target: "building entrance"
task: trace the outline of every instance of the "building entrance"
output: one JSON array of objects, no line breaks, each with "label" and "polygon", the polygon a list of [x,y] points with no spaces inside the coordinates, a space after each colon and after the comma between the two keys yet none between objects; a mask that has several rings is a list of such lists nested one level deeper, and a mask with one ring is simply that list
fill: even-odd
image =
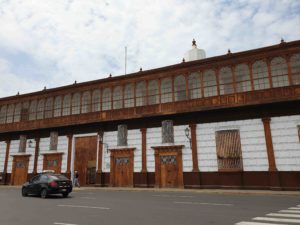
[{"label": "building entrance", "polygon": [[91,136],[87,137],[77,137],[75,140],[75,154],[74,167],[74,171],[78,171],[79,175],[79,182],[81,186],[93,184],[95,184],[96,176],[96,169],[97,147],[97,136]]},{"label": "building entrance", "polygon": [[11,182],[12,185],[21,185],[27,181],[28,169],[29,159],[30,155],[15,155],[13,161],[12,175]]}]

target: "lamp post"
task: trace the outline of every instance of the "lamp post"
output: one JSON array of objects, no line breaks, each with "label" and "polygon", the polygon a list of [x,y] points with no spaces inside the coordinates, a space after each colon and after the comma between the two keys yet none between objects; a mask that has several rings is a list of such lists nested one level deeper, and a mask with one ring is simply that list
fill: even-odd
[{"label": "lamp post", "polygon": [[185,134],[187,138],[188,139],[190,144],[190,148],[192,149],[192,141],[190,135],[190,129],[191,128],[187,127],[185,129]]}]

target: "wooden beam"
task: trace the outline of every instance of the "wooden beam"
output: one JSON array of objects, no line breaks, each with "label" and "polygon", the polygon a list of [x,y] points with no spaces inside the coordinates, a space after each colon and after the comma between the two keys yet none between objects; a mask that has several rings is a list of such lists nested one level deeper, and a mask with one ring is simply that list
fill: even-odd
[{"label": "wooden beam", "polygon": [[140,172],[147,172],[147,156],[146,158],[147,154],[147,138],[146,134],[147,130],[146,128],[141,128],[140,131],[141,131],[142,139],[142,147],[141,145],[142,149],[142,171]]},{"label": "wooden beam", "polygon": [[269,167],[269,171],[277,171],[276,165],[274,152],[272,138],[270,124],[271,118],[267,117],[266,118],[262,118],[262,120],[264,127],[265,138],[267,150],[268,159]]},{"label": "wooden beam", "polygon": [[196,128],[196,124],[190,124],[189,126],[191,130],[191,144],[193,167],[193,172],[199,172],[198,161],[197,143]]},{"label": "wooden beam", "polygon": [[34,159],[34,163],[33,174],[37,174],[37,169],[38,159],[39,151],[40,137],[36,137],[35,140],[35,148]]}]

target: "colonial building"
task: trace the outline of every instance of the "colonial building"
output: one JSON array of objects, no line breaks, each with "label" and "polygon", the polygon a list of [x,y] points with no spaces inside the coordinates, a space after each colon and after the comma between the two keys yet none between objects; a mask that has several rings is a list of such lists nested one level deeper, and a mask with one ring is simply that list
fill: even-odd
[{"label": "colonial building", "polygon": [[276,45],[237,53],[228,53],[220,56],[205,58],[205,52],[197,48],[196,42],[180,64],[114,77],[49,89],[27,94],[21,94],[0,99],[0,183],[18,185],[46,169],[51,169],[71,177],[75,170],[79,171],[81,185],[152,187],[208,188],[247,188],[300,190],[300,41],[282,42]]}]

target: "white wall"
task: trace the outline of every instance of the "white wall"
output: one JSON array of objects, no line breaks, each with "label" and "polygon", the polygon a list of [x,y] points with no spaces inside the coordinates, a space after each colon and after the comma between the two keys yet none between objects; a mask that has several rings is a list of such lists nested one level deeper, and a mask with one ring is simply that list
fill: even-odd
[{"label": "white wall", "polygon": [[183,169],[184,172],[191,172],[193,168],[192,155],[192,151],[190,147],[190,143],[188,139],[185,134],[185,129],[189,126],[182,125],[184,126],[174,126],[174,139],[175,145],[183,145],[182,153]]},{"label": "white wall", "polygon": [[26,152],[27,154],[31,154],[31,156],[29,158],[28,173],[32,173],[33,172],[34,162],[35,149],[34,147],[30,147],[30,149],[28,145],[30,140],[33,142],[31,143],[35,143],[35,140],[33,139],[27,139],[26,146]]},{"label": "white wall", "polygon": [[4,168],[5,159],[6,151],[6,142],[2,141],[1,143],[0,141],[0,172],[3,172]]},{"label": "white wall", "polygon": [[68,140],[67,136],[59,136],[58,138],[58,142],[57,151],[59,152],[63,152],[64,154],[62,156],[62,161],[61,172],[64,173],[67,171],[67,165],[68,149]]},{"label": "white wall", "polygon": [[300,115],[293,116],[275,117],[271,119],[271,129],[275,158],[277,169],[281,171],[300,171],[300,146],[297,126],[300,125]]},{"label": "white wall", "polygon": [[141,172],[142,166],[142,153],[141,149],[142,141],[141,131],[138,129],[134,129],[136,130],[128,130],[128,140],[127,142],[129,147],[135,147],[134,154],[134,172]]},{"label": "white wall", "polygon": [[12,172],[12,164],[13,158],[14,157],[10,156],[16,153],[18,153],[19,149],[19,142],[21,141],[17,140],[12,140],[10,146],[10,150],[9,154],[8,165],[7,172],[10,173]]},{"label": "white wall", "polygon": [[150,172],[155,172],[155,165],[154,150],[150,147],[153,146],[158,146],[162,144],[161,133],[161,128],[149,128],[148,127],[146,136],[147,142],[147,171]]},{"label": "white wall", "polygon": [[103,146],[103,156],[102,171],[105,172],[110,172],[110,151],[107,151],[107,148],[111,148],[117,146],[117,131],[112,131],[114,132],[104,132],[103,138],[103,142],[107,144]]},{"label": "white wall", "polygon": [[50,146],[50,137],[46,137],[48,138],[41,138],[40,141],[39,145],[40,149],[38,157],[37,172],[40,173],[43,171],[43,153],[48,152],[49,152]]}]

